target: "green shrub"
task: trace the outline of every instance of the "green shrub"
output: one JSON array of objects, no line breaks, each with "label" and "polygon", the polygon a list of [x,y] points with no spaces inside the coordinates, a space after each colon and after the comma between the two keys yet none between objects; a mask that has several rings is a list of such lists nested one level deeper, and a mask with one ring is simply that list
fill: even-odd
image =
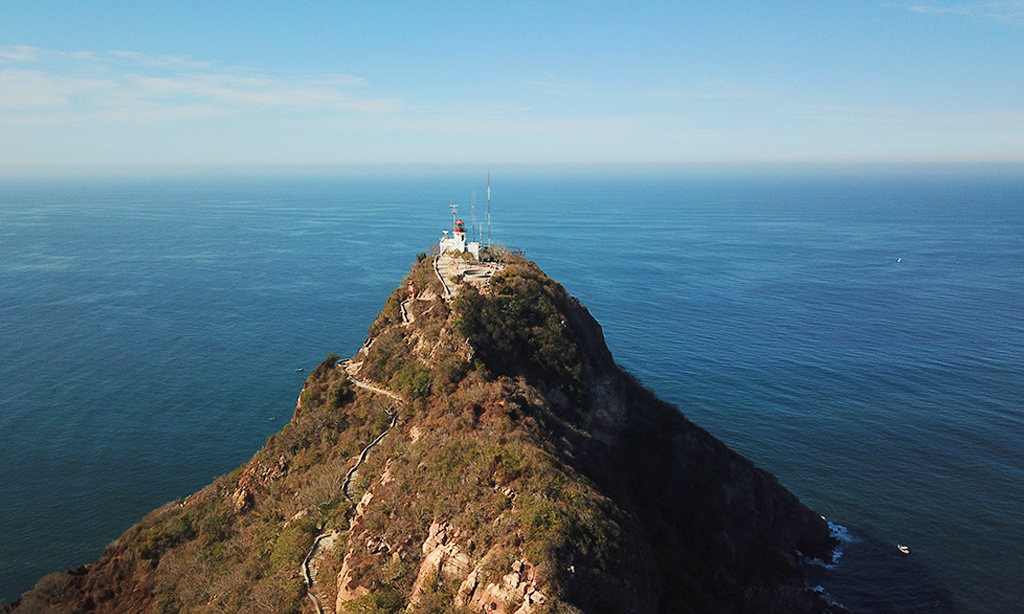
[{"label": "green shrub", "polygon": [[314,410],[320,407],[320,394],[319,390],[312,388],[306,388],[300,393],[300,397],[299,401],[304,410]]},{"label": "green shrub", "polygon": [[166,518],[146,531],[141,541],[140,556],[147,560],[158,560],[167,550],[194,538],[196,534],[193,528],[191,517],[186,514]]},{"label": "green shrub", "polygon": [[563,317],[568,296],[557,283],[547,278],[531,263],[508,266],[491,279],[494,297],[483,297],[472,285],[464,288],[453,304],[456,331],[469,339],[488,369],[497,375],[526,376],[563,389],[572,401],[581,404],[586,400],[582,380],[582,357],[576,341],[570,338]]},{"label": "green shrub", "polygon": [[430,372],[426,370],[417,370],[411,379],[408,388],[408,396],[413,399],[423,398],[429,396],[431,392],[432,377]]},{"label": "green shrub", "polygon": [[315,536],[316,528],[312,520],[306,519],[300,519],[282,530],[274,545],[271,555],[271,564],[275,566],[287,566],[299,564],[306,556]]},{"label": "green shrub", "polygon": [[354,393],[352,385],[347,377],[340,377],[329,386],[327,390],[327,402],[329,408],[338,409],[353,399]]},{"label": "green shrub", "polygon": [[405,601],[400,593],[391,587],[384,587],[364,596],[350,601],[343,606],[342,610],[343,614],[396,614],[405,609]]},{"label": "green shrub", "polygon": [[228,539],[232,536],[232,524],[233,516],[225,510],[218,513],[213,513],[209,515],[200,522],[199,531],[199,537],[203,539],[207,544],[224,541]]},{"label": "green shrub", "polygon": [[34,590],[42,597],[53,603],[58,603],[64,601],[69,601],[74,594],[75,590],[71,575],[66,572],[59,572],[47,575],[40,579],[36,585]]}]

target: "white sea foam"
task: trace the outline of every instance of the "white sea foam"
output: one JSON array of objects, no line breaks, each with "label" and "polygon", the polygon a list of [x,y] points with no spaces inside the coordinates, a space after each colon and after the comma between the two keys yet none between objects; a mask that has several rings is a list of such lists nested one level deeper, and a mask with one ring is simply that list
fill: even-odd
[{"label": "white sea foam", "polygon": [[807,587],[808,589],[821,595],[824,600],[829,604],[841,607],[846,607],[838,601],[827,592],[822,585],[817,585],[812,587]]},{"label": "white sea foam", "polygon": [[848,544],[854,542],[855,539],[846,527],[826,520],[829,528],[830,536],[838,541],[838,545],[834,548],[831,561],[825,561],[819,558],[804,557],[803,562],[808,565],[829,569],[833,569],[838,563],[842,555],[843,548]]},{"label": "white sea foam", "polygon": [[841,544],[845,545],[853,542],[855,539],[850,533],[846,527],[827,520],[830,532],[830,536],[838,540]]},{"label": "white sea foam", "polygon": [[842,556],[844,547],[855,540],[849,532],[847,528],[841,525],[827,521],[830,532],[830,536],[836,539],[839,543],[834,550],[831,564],[826,566],[831,568],[838,564],[839,560]]}]

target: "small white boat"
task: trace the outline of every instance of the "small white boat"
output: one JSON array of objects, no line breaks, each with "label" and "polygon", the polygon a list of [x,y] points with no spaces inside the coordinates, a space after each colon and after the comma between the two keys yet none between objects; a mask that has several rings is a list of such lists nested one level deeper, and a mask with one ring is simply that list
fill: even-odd
[{"label": "small white boat", "polygon": [[897,544],[897,548],[901,553],[905,555],[909,555],[910,554],[910,550],[908,546],[900,544]]}]

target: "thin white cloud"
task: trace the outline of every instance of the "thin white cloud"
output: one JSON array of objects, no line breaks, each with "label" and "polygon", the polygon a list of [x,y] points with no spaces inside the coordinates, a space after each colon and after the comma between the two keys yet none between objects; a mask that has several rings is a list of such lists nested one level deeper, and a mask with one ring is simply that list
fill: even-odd
[{"label": "thin white cloud", "polygon": [[38,60],[38,49],[29,46],[21,45],[16,45],[12,46],[0,46],[0,62],[30,62]]},{"label": "thin white cloud", "polygon": [[59,52],[17,46],[0,48],[0,114],[5,124],[57,124],[88,120],[134,122],[150,122],[161,118],[204,117],[264,110],[370,114],[394,112],[402,106],[398,99],[364,95],[366,84],[363,79],[348,75],[330,74],[309,78],[294,78],[247,74],[241,70],[220,70],[212,63],[171,56],[154,56],[128,51],[93,52],[89,51]]},{"label": "thin white cloud", "polygon": [[0,108],[14,109],[47,108],[59,107],[67,104],[68,100],[60,87],[54,87],[54,83],[46,76],[36,71],[17,69],[0,70]]},{"label": "thin white cloud", "polygon": [[115,50],[104,52],[107,56],[129,60],[141,65],[163,68],[196,69],[205,69],[214,67],[213,62],[203,61],[199,61],[189,58],[177,56],[152,56],[136,52]]},{"label": "thin white cloud", "polygon": [[801,125],[847,126],[865,134],[875,135],[879,138],[888,138],[895,134],[940,135],[950,144],[956,144],[968,151],[976,143],[986,143],[990,146],[999,146],[1019,160],[1021,153],[1020,143],[1024,137],[1024,109],[985,110],[972,112],[937,112],[908,107],[858,107],[827,105],[806,105],[798,115]]},{"label": "thin white cloud", "polygon": [[735,100],[761,98],[762,96],[748,92],[740,91],[702,91],[698,90],[688,91],[676,90],[678,91],[670,91],[662,90],[660,91],[650,91],[644,92],[644,95],[654,98],[689,100],[718,100],[733,99]]},{"label": "thin white cloud", "polygon": [[470,108],[470,112],[475,115],[494,116],[517,115],[530,112],[532,110],[530,106],[520,104],[506,103],[491,103],[475,105]]},{"label": "thin white cloud", "polygon": [[335,78],[287,81],[266,77],[247,77],[232,75],[206,73],[185,75],[173,77],[152,77],[144,76],[130,77],[126,80],[135,86],[142,95],[151,99],[197,98],[237,108],[254,107],[280,107],[350,111],[369,113],[393,111],[400,106],[395,99],[358,97],[342,91],[336,83],[358,83],[356,79],[345,81]]},{"label": "thin white cloud", "polygon": [[1003,1],[965,2],[935,2],[929,1],[895,5],[896,6],[915,13],[937,15],[951,15],[992,20],[1009,24],[1024,25],[1024,0],[1004,0]]},{"label": "thin white cloud", "polygon": [[611,135],[623,135],[632,133],[646,118],[626,116],[572,117],[560,116],[484,117],[421,117],[404,118],[378,127],[382,130],[430,134],[446,138],[455,135],[485,135],[489,138],[521,138],[525,136],[542,137],[558,137],[588,135],[600,135],[605,138]]}]

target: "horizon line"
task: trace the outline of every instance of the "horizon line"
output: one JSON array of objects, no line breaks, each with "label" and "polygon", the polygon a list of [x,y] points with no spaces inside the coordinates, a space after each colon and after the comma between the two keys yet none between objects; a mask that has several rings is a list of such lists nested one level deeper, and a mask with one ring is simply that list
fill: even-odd
[{"label": "horizon line", "polygon": [[993,174],[1024,173],[1024,161],[1004,160],[939,161],[747,161],[679,162],[565,162],[543,163],[339,163],[324,164],[272,163],[191,164],[187,163],[155,164],[53,164],[0,165],[0,180],[34,179],[111,179],[249,177],[344,177],[358,175],[392,176],[397,175],[424,176],[472,174],[494,170],[496,175],[591,175],[597,173],[628,175],[699,174],[806,174],[923,173],[930,174],[942,172]]}]

